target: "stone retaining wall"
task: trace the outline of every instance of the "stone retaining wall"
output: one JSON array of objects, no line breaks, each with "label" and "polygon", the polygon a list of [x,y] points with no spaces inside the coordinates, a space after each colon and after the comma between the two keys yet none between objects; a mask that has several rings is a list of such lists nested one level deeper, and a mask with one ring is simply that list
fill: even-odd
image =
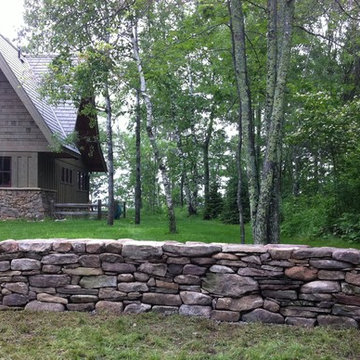
[{"label": "stone retaining wall", "polygon": [[40,189],[41,188],[0,188],[0,219],[19,219],[19,218],[36,220],[45,218],[46,216],[50,216],[50,204],[51,200],[55,200],[56,191]]},{"label": "stone retaining wall", "polygon": [[85,239],[69,240],[54,239],[50,240],[28,240],[18,241],[8,240],[0,243],[0,308],[54,311],[110,311],[114,313],[138,313],[152,311],[167,314],[177,314],[201,316],[221,321],[237,322],[242,321],[308,326],[323,325],[358,327],[360,319],[360,251],[351,249],[315,248],[300,246],[255,246],[243,245],[136,241],[132,240],[89,240]]}]

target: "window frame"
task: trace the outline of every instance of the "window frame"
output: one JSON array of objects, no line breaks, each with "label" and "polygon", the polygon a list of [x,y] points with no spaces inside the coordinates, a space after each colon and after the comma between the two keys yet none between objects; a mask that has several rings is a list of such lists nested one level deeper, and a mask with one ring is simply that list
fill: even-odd
[{"label": "window frame", "polygon": [[[12,157],[10,156],[0,156],[0,187],[11,187],[12,185]],[[2,183],[2,182],[4,178],[4,174],[8,174],[9,182],[6,184]],[[3,167],[4,167],[4,163],[7,159],[9,162],[9,167],[6,171]]]}]

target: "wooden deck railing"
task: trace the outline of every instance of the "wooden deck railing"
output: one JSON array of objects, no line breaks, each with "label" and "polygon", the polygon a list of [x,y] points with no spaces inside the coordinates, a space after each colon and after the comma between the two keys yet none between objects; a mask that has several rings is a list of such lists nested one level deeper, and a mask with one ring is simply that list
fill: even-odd
[{"label": "wooden deck railing", "polygon": [[[56,219],[70,217],[82,217],[80,216],[87,217],[91,215],[99,220],[102,219],[103,214],[107,214],[108,204],[104,204],[101,200],[98,200],[97,203],[56,203],[53,201],[51,201],[50,206],[50,211],[51,217]],[[126,218],[126,201],[117,201],[121,207],[121,214],[123,218]]]}]

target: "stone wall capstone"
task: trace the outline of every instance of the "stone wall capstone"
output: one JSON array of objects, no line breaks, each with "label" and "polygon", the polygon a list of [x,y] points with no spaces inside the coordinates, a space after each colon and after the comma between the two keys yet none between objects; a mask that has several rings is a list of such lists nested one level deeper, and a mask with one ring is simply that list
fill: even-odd
[{"label": "stone wall capstone", "polygon": [[276,246],[218,244],[136,241],[128,239],[113,240],[67,239],[0,241],[0,310],[22,309],[37,311],[108,311],[115,314],[153,311],[164,314],[176,314],[207,317],[218,321],[237,322],[257,322],[305,326],[328,325],[358,328],[360,320],[360,251],[352,249],[322,248],[312,248],[304,246],[280,245]]}]

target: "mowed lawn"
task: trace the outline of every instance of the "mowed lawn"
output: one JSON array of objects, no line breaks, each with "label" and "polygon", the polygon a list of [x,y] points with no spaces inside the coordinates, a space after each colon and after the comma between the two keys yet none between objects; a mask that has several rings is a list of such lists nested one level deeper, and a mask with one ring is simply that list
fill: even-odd
[{"label": "mowed lawn", "polygon": [[[126,219],[116,220],[114,226],[107,226],[106,220],[78,219],[58,221],[49,220],[41,221],[21,221],[17,220],[5,221],[0,221],[0,240],[13,239],[56,238],[94,238],[113,239],[128,238],[140,240],[154,240],[158,241],[171,240],[182,242],[190,241],[240,243],[239,225],[228,225],[216,220],[206,221],[199,216],[188,217],[183,211],[177,211],[177,223],[178,231],[175,235],[168,232],[168,226],[165,214],[158,214],[152,215],[146,214],[142,216],[142,220],[140,225],[134,225],[133,214],[130,210]],[[349,243],[341,239],[336,238],[330,239],[282,238],[282,243],[295,244],[307,244],[313,246],[323,246],[346,247],[360,248],[360,243]],[[252,243],[250,225],[246,225],[246,243]]]},{"label": "mowed lawn", "polygon": [[359,330],[330,330],[322,328],[306,329],[284,326],[252,324],[239,325],[220,323],[204,319],[175,316],[166,317],[156,314],[108,316],[83,313],[52,313],[2,312],[0,316],[0,359],[13,360],[74,360],[78,359],[95,360],[105,359],[110,360],[120,359],[137,360],[204,360],[208,359],[227,360],[289,360],[304,359],[321,360],[341,359],[354,360],[360,358]]}]

